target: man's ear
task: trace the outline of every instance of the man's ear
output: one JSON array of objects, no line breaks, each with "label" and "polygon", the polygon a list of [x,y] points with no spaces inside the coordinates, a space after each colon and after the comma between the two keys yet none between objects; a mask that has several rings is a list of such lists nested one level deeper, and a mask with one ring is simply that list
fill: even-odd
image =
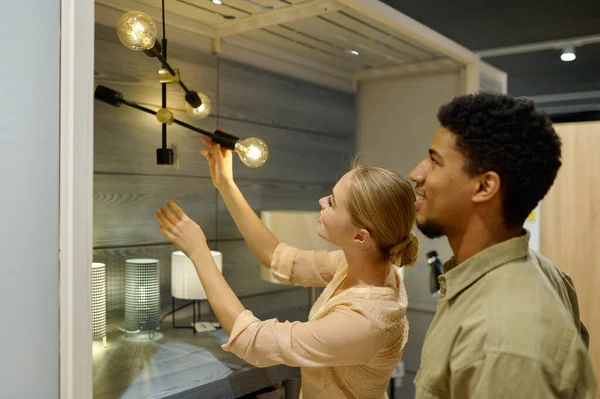
[{"label": "man's ear", "polygon": [[500,177],[496,172],[492,171],[488,171],[480,175],[477,179],[478,185],[473,195],[473,201],[479,203],[488,201],[492,199],[499,194],[501,187],[501,181]]}]

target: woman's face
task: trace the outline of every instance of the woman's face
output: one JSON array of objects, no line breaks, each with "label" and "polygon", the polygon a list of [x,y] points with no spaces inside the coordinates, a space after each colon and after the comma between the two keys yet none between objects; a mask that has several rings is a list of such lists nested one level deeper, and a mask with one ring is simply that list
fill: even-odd
[{"label": "woman's face", "polygon": [[317,232],[320,237],[342,248],[351,241],[358,228],[351,223],[349,214],[347,210],[347,198],[352,171],[350,171],[341,178],[334,187],[330,195],[322,198],[318,201],[321,207],[321,213]]}]

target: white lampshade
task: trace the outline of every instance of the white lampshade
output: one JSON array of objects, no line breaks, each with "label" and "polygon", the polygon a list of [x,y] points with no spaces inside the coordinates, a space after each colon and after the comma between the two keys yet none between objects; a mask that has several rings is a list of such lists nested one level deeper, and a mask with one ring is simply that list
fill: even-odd
[{"label": "white lampshade", "polygon": [[[267,210],[261,212],[261,219],[265,224],[273,233],[279,241],[303,250],[325,250],[329,251],[338,250],[339,248],[318,236],[317,230],[320,213],[319,211],[271,211]],[[278,284],[283,284],[274,277],[270,268],[261,265],[260,278],[265,281]]]},{"label": "white lampshade", "polygon": [[105,341],[106,335],[106,268],[104,263],[93,262],[92,265],[92,328],[93,340],[101,340]]},{"label": "white lampshade", "polygon": [[160,270],[159,261],[155,259],[127,259],[125,271],[125,330],[130,331],[153,331],[159,327],[160,315]]},{"label": "white lampshade", "polygon": [[[197,274],[197,272],[191,260],[181,251],[174,251],[171,256],[171,293],[174,298],[190,300],[203,300],[207,299],[206,293]],[[217,251],[211,251],[211,254],[220,272],[222,272],[222,253]]]}]

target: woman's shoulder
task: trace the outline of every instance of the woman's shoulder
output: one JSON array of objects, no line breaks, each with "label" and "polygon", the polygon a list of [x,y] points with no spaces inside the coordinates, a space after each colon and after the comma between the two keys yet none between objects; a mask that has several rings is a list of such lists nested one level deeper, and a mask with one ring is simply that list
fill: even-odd
[{"label": "woman's shoulder", "polygon": [[329,302],[331,312],[338,306],[344,306],[355,312],[359,313],[369,320],[374,327],[381,330],[387,330],[391,328],[395,328],[404,323],[408,304],[405,296],[401,295],[401,289],[395,289],[391,287],[359,287],[349,289],[337,298],[334,299]]}]

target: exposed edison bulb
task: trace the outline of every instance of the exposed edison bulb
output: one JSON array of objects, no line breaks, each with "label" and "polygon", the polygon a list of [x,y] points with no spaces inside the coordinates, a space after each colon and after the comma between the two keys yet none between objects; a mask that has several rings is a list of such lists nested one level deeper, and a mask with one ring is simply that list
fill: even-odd
[{"label": "exposed edison bulb", "polygon": [[268,147],[264,141],[258,138],[251,137],[242,141],[238,141],[235,145],[235,152],[237,152],[242,162],[248,167],[255,168],[262,166],[268,160]]},{"label": "exposed edison bulb", "polygon": [[154,46],[156,39],[156,26],[153,20],[145,13],[138,11],[129,11],[120,18],[117,24],[117,33],[120,40],[126,47],[136,51],[149,50]]},{"label": "exposed edison bulb", "polygon": [[211,101],[209,97],[202,93],[198,93],[198,97],[199,96],[202,103],[199,107],[193,108],[186,100],[185,107],[186,111],[193,117],[199,119],[203,119],[209,116],[211,111]]}]

